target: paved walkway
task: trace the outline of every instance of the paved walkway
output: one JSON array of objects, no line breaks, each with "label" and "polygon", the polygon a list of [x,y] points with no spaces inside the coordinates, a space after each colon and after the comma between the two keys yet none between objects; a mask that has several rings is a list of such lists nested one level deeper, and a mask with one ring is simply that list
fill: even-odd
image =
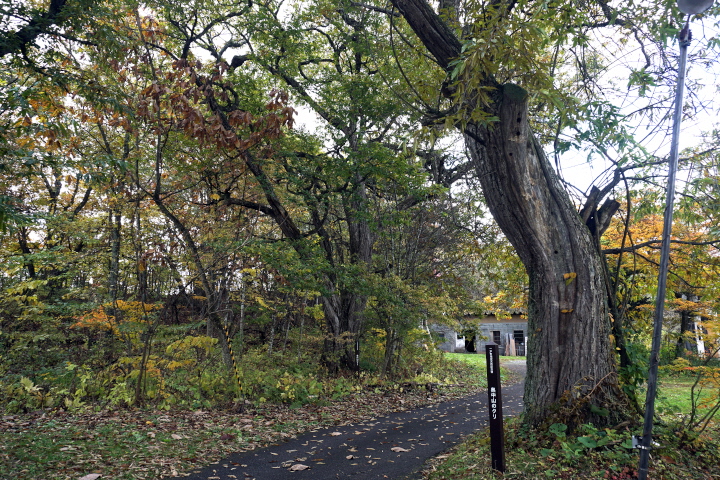
[{"label": "paved walkway", "polygon": [[[463,437],[486,426],[488,414],[486,391],[463,398],[342,427],[330,427],[307,432],[287,442],[252,451],[235,454],[222,461],[178,478],[197,480],[278,480],[295,479],[299,480],[352,479],[364,480],[375,479],[413,480],[421,477],[419,471],[427,460],[447,450],[461,441]],[[522,411],[523,381],[502,387],[504,415],[515,415]],[[503,365],[524,375],[525,369],[524,361],[512,361]]]}]

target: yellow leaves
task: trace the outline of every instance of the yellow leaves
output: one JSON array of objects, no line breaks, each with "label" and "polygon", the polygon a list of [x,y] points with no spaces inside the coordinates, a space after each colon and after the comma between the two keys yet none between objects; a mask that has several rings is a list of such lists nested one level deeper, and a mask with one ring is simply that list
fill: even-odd
[{"label": "yellow leaves", "polygon": [[325,316],[322,304],[318,304],[310,307],[305,307],[305,314],[310,316],[317,321],[324,320]]},{"label": "yellow leaves", "polygon": [[31,393],[37,392],[40,390],[38,386],[35,385],[29,378],[25,377],[21,377],[20,382],[26,392]]},{"label": "yellow leaves", "polygon": [[572,313],[575,310],[573,309],[561,309],[561,313],[566,314]]},{"label": "yellow leaves", "polygon": [[270,309],[270,307],[261,296],[256,296],[252,298],[262,307],[266,309]]},{"label": "yellow leaves", "polygon": [[166,349],[166,354],[170,355],[178,353],[182,354],[188,353],[195,354],[195,349],[204,350],[207,355],[212,348],[218,341],[216,338],[205,336],[189,336],[179,340],[178,340],[170,344]]},{"label": "yellow leaves", "polygon": [[570,283],[572,283],[577,276],[577,273],[575,272],[571,272],[563,274],[563,276],[566,285],[570,285]]},{"label": "yellow leaves", "polygon": [[32,150],[36,148],[36,144],[33,138],[31,137],[21,137],[16,140],[17,145],[21,148]]},{"label": "yellow leaves", "polygon": [[486,312],[491,312],[495,316],[497,320],[512,318],[511,310],[516,308],[515,301],[516,299],[512,297],[506,291],[502,290],[494,295],[485,296],[481,304],[481,309]]},{"label": "yellow leaves", "polygon": [[169,362],[168,363],[165,368],[169,370],[175,370],[179,368],[190,366],[194,363],[192,360],[184,360],[178,361],[174,360]]}]

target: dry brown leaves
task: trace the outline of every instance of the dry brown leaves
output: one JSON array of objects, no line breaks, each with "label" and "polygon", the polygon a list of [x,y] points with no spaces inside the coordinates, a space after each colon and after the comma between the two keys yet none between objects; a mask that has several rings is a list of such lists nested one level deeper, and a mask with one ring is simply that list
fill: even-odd
[{"label": "dry brown leaves", "polygon": [[[468,393],[465,389],[456,387],[430,393],[422,389],[403,391],[391,389],[376,394],[374,389],[352,395],[328,405],[309,404],[299,408],[291,408],[285,405],[242,405],[240,413],[225,411],[180,411],[164,412],[141,410],[110,410],[93,413],[71,414],[59,411],[0,416],[0,451],[7,451],[4,438],[10,443],[12,435],[43,435],[60,438],[67,444],[54,453],[69,460],[47,463],[45,478],[64,479],[76,479],[88,475],[101,475],[102,480],[126,478],[142,479],[158,478],[177,475],[217,461],[234,452],[251,450],[319,427],[348,425],[376,417],[456,398]],[[14,462],[11,453],[1,461]],[[133,442],[128,442],[127,438],[131,433]]]}]

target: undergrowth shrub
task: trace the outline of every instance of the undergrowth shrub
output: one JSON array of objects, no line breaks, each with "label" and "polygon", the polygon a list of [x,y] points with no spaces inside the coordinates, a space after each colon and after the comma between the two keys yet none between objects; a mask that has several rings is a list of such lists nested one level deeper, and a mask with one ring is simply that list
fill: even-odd
[{"label": "undergrowth shrub", "polygon": [[[456,383],[472,368],[463,363],[449,362],[435,346],[425,331],[417,329],[409,332],[397,352],[392,378],[380,378],[385,346],[384,330],[371,331],[363,337],[361,347],[361,375],[351,372],[330,376],[320,362],[324,337],[319,327],[307,325],[303,328],[288,330],[271,350],[267,344],[239,344],[241,336],[232,339],[237,365],[226,365],[219,340],[202,334],[207,326],[205,322],[168,325],[160,323],[160,305],[118,301],[113,305],[101,305],[49,322],[47,332],[41,324],[33,333],[30,322],[13,335],[0,333],[0,343],[9,348],[0,352],[0,410],[11,413],[42,409],[82,410],[134,406],[161,408],[226,408],[239,401],[287,403],[296,406],[311,402],[337,399],[362,389],[363,384],[392,384],[404,381],[423,383]],[[45,352],[50,352],[46,358],[32,358]]]}]

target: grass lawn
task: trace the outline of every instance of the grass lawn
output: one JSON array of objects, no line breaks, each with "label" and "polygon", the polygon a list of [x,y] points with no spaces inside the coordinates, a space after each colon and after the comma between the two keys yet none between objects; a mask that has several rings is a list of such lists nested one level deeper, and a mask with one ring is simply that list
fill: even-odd
[{"label": "grass lawn", "polygon": [[452,360],[462,361],[466,363],[472,364],[484,368],[486,363],[484,354],[460,353],[445,353],[445,357]]},{"label": "grass lawn", "polygon": [[[485,366],[485,361],[486,355],[483,353],[474,354],[470,353],[447,353],[444,355],[448,358],[455,360],[460,360],[471,364],[475,363]],[[518,360],[524,360],[527,358],[523,356],[500,356],[500,360],[501,364],[505,361]]]},{"label": "grass lawn", "polygon": [[[486,385],[485,373],[486,369],[486,356],[484,353],[480,354],[462,353],[446,353],[445,356],[449,359],[463,362],[474,366],[480,372],[483,377],[482,385]],[[527,357],[511,356],[500,356],[501,372],[501,380],[502,384],[510,384],[516,382],[518,378],[518,375],[503,367],[503,363],[509,361],[520,360],[524,361]]]},{"label": "grass lawn", "polygon": [[[689,413],[691,410],[691,397],[690,393],[696,378],[689,376],[685,377],[669,376],[664,376],[660,378],[657,405],[661,409],[660,413],[677,414]],[[699,392],[699,412],[707,408],[704,402],[713,400],[713,392],[705,388],[701,390],[697,386],[695,391]]]}]

